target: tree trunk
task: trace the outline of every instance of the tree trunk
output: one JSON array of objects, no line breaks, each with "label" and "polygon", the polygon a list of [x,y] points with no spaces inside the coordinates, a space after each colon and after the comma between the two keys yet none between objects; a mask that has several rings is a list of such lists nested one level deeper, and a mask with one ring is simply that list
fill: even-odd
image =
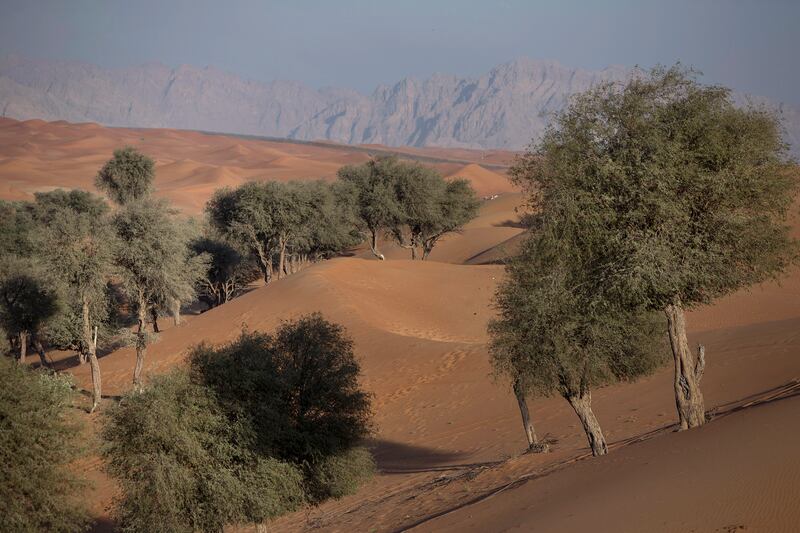
[{"label": "tree trunk", "polygon": [[82,305],[83,333],[83,340],[84,344],[87,348],[92,380],[92,405],[90,413],[94,411],[100,402],[101,396],[101,376],[99,364],[96,354],[97,344],[97,329],[95,326],[94,335],[92,333],[88,299],[84,297]]},{"label": "tree trunk", "polygon": [[20,331],[18,335],[19,343],[19,363],[25,363],[27,354],[28,338],[28,331]]},{"label": "tree trunk", "polygon": [[422,260],[426,260],[429,256],[432,250],[432,246],[424,245],[423,246],[423,251]]},{"label": "tree trunk", "polygon": [[172,309],[171,309],[174,321],[174,326],[179,326],[181,323],[181,304],[180,300],[176,298],[172,300]]},{"label": "tree trunk", "polygon": [[378,251],[378,231],[371,231],[371,236],[370,247],[372,252],[374,256],[381,260],[385,260],[385,256]]},{"label": "tree trunk", "polygon": [[160,330],[158,324],[158,310],[154,307],[152,307],[150,311],[153,325],[153,329],[154,333],[160,333]]},{"label": "tree trunk", "polygon": [[279,280],[285,277],[285,269],[286,247],[286,240],[282,235],[279,239],[279,253],[278,276]]},{"label": "tree trunk", "polygon": [[133,382],[134,390],[138,391],[142,391],[142,374],[144,359],[146,355],[146,334],[145,330],[146,324],[146,302],[140,300],[138,315],[138,326],[136,348],[136,362],[134,371]]},{"label": "tree trunk", "polygon": [[51,368],[52,364],[47,360],[45,351],[42,343],[38,336],[34,336],[33,340],[33,344],[34,348],[39,356],[40,360],[42,366],[46,368]]},{"label": "tree trunk", "polygon": [[521,415],[523,426],[526,436],[529,450],[539,452],[547,450],[547,445],[540,444],[538,440],[532,420],[531,421],[529,410],[524,392],[518,382],[515,382],[513,386],[514,393],[517,400]]},{"label": "tree trunk", "polygon": [[416,260],[417,258],[417,253],[416,248],[413,244],[410,246],[411,252],[411,256],[412,260]]},{"label": "tree trunk", "polygon": [[684,311],[681,304],[677,302],[666,307],[665,311],[668,321],[668,330],[674,361],[674,388],[677,408],[681,430],[697,427],[705,423],[704,399],[700,388],[700,384],[705,366],[705,351],[703,346],[699,346],[697,357],[693,357],[688,344]]},{"label": "tree trunk", "polygon": [[580,393],[566,395],[567,400],[573,408],[581,421],[594,456],[604,455],[608,453],[607,445],[598,421],[593,412],[591,405],[591,392],[587,390]]}]

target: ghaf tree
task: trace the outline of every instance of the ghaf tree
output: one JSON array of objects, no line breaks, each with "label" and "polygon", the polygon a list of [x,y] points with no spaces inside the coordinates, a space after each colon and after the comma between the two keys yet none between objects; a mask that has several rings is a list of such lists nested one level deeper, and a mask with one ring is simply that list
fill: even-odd
[{"label": "ghaf tree", "polygon": [[691,72],[678,66],[636,75],[626,85],[605,84],[576,97],[510,172],[515,182],[531,190],[533,205],[574,226],[577,234],[592,235],[592,242],[582,242],[586,254],[592,256],[599,289],[612,298],[666,314],[675,368],[674,388],[681,429],[696,427],[705,423],[705,406],[699,383],[705,366],[704,349],[693,355],[687,342],[685,310],[781,274],[796,257],[797,243],[790,236],[786,218],[799,183],[787,167],[779,120],[770,110],[751,106],[736,107],[727,88],[701,85]]}]

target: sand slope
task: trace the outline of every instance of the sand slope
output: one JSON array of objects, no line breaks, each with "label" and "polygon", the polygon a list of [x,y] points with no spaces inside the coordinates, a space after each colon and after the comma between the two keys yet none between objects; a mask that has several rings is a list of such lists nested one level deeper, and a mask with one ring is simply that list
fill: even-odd
[{"label": "sand slope", "polygon": [[[0,116],[0,199],[30,199],[34,192],[62,188],[94,189],[93,182],[98,169],[110,158],[114,149],[128,145],[136,147],[156,160],[156,195],[168,198],[185,211],[198,213],[215,189],[225,186],[234,186],[249,180],[334,179],[341,165],[364,162],[373,154],[387,153],[386,147],[351,147],[329,143],[306,144],[241,138],[179,130],[153,129],[108,128],[95,124],[71,124],[63,121],[47,122],[40,120],[17,121]],[[461,164],[446,161],[475,161],[495,165],[510,162],[512,153],[499,151],[486,152],[459,149],[451,153],[445,149],[390,149],[395,152],[421,158],[447,175]],[[474,178],[479,194],[486,195],[515,190],[503,175],[470,162],[470,179]]]},{"label": "sand slope", "polygon": [[[573,531],[591,527],[603,530],[720,530],[737,525],[764,531],[783,530],[798,517],[787,509],[800,490],[797,471],[798,401],[789,399],[743,410],[687,434],[670,434],[675,415],[669,367],[636,383],[608,387],[594,392],[595,410],[615,451],[602,460],[585,460],[588,446],[576,417],[563,399],[540,398],[530,403],[538,432],[553,443],[550,455],[526,455],[516,404],[505,383],[492,381],[486,343],[486,323],[492,318],[491,296],[504,271],[498,263],[522,238],[515,209],[522,201],[499,173],[494,177],[465,163],[442,163],[443,172],[497,185],[500,197],[483,203],[480,215],[460,234],[446,237],[426,262],[407,260],[408,251],[384,245],[390,260],[382,262],[358,256],[326,261],[267,287],[260,287],[221,307],[186,319],[183,325],[171,328],[168,319],[161,320],[165,330],[149,350],[144,371],[147,377],[181,364],[188,349],[198,342],[220,343],[233,339],[244,328],[270,331],[283,320],[318,310],[347,328],[363,366],[363,386],[374,395],[376,433],[370,443],[382,472],[356,495],[281,518],[272,527],[277,531],[392,531],[416,524],[423,530],[526,530]],[[214,188],[254,178],[331,177],[340,164],[365,160],[366,152],[337,147],[286,144],[167,130],[148,131],[0,119],[0,197],[27,198],[35,190],[59,187],[90,187],[96,170],[118,145],[134,144],[157,158],[158,194],[175,199],[186,211],[199,210]],[[763,399],[791,388],[800,375],[800,275],[796,269],[783,280],[733,295],[689,314],[690,342],[706,344],[708,363],[703,385],[708,407],[727,413],[744,398]],[[100,358],[106,404],[130,388],[135,351],[125,347]],[[97,485],[90,499],[102,521],[97,530],[110,529],[106,508],[115,490],[95,456],[84,468]],[[70,353],[60,363],[74,373],[79,387],[89,387],[89,367],[76,367]],[[692,510],[691,518],[673,517],[669,508],[686,502]],[[509,486],[498,495],[474,505],[463,505]],[[508,485],[525,476],[536,478],[517,488]],[[631,519],[620,519],[619,511],[628,511]],[[96,424],[103,413],[89,417]]]}]

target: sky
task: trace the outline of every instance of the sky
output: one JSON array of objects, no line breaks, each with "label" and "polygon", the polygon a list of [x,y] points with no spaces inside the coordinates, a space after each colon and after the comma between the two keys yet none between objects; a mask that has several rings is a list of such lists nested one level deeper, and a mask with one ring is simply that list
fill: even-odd
[{"label": "sky", "polygon": [[317,88],[324,86],[351,87],[368,94],[379,84],[391,84],[407,76],[425,77],[437,72],[476,77],[495,66],[520,57],[554,60],[572,68],[599,69],[610,65],[647,66],[680,62],[702,71],[707,82],[724,84],[737,90],[800,106],[800,0],[638,0],[551,1],[519,0],[284,0],[159,0],[0,0],[0,53],[13,53],[34,58],[79,60],[111,68],[154,62],[170,65],[213,66],[256,81],[297,80]]}]

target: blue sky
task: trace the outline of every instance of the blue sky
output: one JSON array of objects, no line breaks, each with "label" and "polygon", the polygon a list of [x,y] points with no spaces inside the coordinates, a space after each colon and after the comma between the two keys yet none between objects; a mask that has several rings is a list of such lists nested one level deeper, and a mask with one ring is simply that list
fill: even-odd
[{"label": "blue sky", "polygon": [[50,59],[75,59],[111,67],[145,63],[212,65],[256,80],[292,79],[314,86],[349,86],[367,93],[380,83],[392,83],[408,75],[423,77],[436,72],[476,76],[496,65],[522,56],[556,60],[568,66],[595,69],[614,64],[650,66],[680,61],[704,72],[708,81],[726,84],[736,89],[800,105],[800,0],[591,1],[453,0],[329,0],[261,1],[147,0],[0,0],[0,51]]}]

